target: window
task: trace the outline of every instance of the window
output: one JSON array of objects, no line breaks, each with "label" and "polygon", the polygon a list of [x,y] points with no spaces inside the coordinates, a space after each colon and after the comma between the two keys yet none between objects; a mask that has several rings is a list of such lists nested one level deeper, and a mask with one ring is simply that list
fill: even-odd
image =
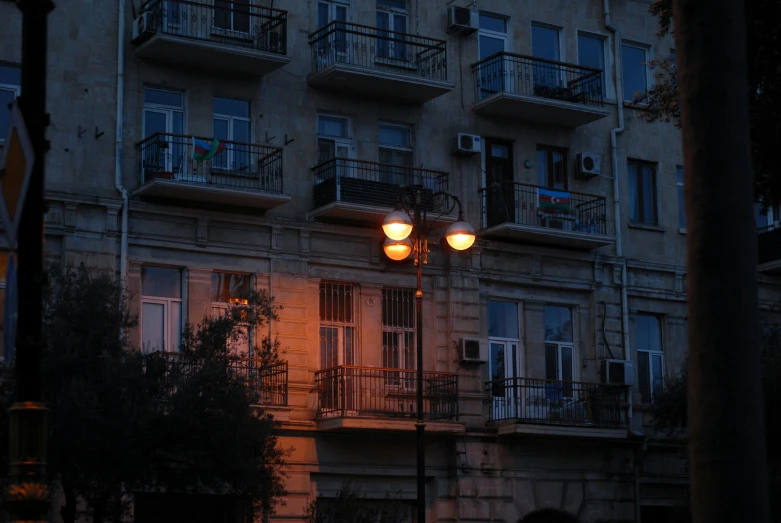
[{"label": "window", "polygon": [[629,182],[630,214],[630,219],[632,223],[637,223],[651,225],[657,225],[656,190],[656,169],[654,164],[633,160],[629,160],[628,164]]},{"label": "window", "polygon": [[[416,366],[416,345],[415,332],[416,324],[414,291],[409,289],[384,288],[382,294],[382,364],[385,369],[403,369],[414,370]],[[399,373],[387,373],[385,380],[386,384],[399,385]],[[403,386],[412,385],[405,378]],[[405,374],[407,378],[412,374]]]},{"label": "window", "polygon": [[638,314],[636,318],[636,339],[638,374],[638,384],[642,402],[651,403],[654,395],[663,388],[664,367],[660,317],[644,314]]},{"label": "window", "polygon": [[[555,61],[560,61],[559,33],[558,29],[550,26],[532,23],[532,55],[536,58]],[[561,67],[547,62],[535,61],[533,68],[533,80],[535,86],[560,87],[562,84]]]},{"label": "window", "polygon": [[518,408],[517,399],[520,371],[522,367],[519,337],[520,339],[518,305],[512,302],[488,300],[487,305],[487,311],[489,356],[488,373],[487,379],[491,381],[492,412],[495,417],[506,416]]},{"label": "window", "polygon": [[6,140],[5,134],[7,131],[10,119],[10,110],[8,106],[21,94],[21,68],[17,66],[5,64],[0,64],[0,143]]},{"label": "window", "polygon": [[605,69],[605,63],[604,38],[596,36],[578,33],[578,64],[584,66],[601,70],[602,72],[600,76],[602,94],[604,97],[606,88],[604,71]]},{"label": "window", "polygon": [[758,229],[772,228],[777,221],[781,220],[781,208],[777,205],[768,207],[766,210],[762,202],[756,202],[754,206],[754,211],[756,223]]},{"label": "window", "polygon": [[478,49],[479,59],[482,60],[491,56],[497,53],[509,50],[507,46],[508,41],[507,36],[507,18],[480,13],[479,18]]},{"label": "window", "polygon": [[250,145],[251,140],[250,121],[250,102],[218,97],[213,98],[213,138],[227,142],[226,150],[216,156],[212,160],[212,167],[226,169],[236,172],[240,172],[250,170]]},{"label": "window", "polygon": [[407,0],[377,0],[377,12],[376,19],[378,31],[377,50],[378,57],[409,61],[412,57],[407,57],[407,46],[404,40],[397,35],[391,35],[390,32],[401,33],[408,34],[408,11]]},{"label": "window", "polygon": [[[411,184],[416,182],[410,178],[412,163],[412,153],[411,132],[410,128],[406,126],[384,123],[380,123],[378,135],[379,149],[379,162],[384,165],[380,165],[380,181],[385,183],[400,184]],[[397,169],[391,166],[398,166]]]},{"label": "window", "polygon": [[182,329],[182,274],[179,269],[146,266],[142,268],[141,316],[142,338],[142,347],[145,352],[159,351],[172,352],[178,352],[179,348]]},{"label": "window", "polygon": [[179,174],[184,172],[185,152],[186,142],[182,136],[184,132],[184,93],[177,91],[172,91],[153,88],[144,88],[143,125],[142,133],[145,138],[151,137],[156,133],[161,133],[156,142],[145,147],[143,151],[144,169],[155,172],[166,172]]},{"label": "window", "polygon": [[559,306],[544,306],[544,326],[546,379],[562,382],[562,397],[572,397],[573,393],[574,369],[574,354],[572,312],[570,308]]},{"label": "window", "polygon": [[[345,2],[335,1],[321,1],[317,2],[317,15],[318,27],[322,28],[335,21],[344,22],[348,21],[348,12],[349,4]],[[318,52],[325,58],[328,53],[336,52],[343,60],[347,50],[347,39],[345,33],[342,29],[343,24],[336,24],[335,31],[329,36],[320,40],[317,45]]]},{"label": "window", "polygon": [[325,115],[318,115],[318,141],[317,158],[318,164],[325,162],[334,158],[348,158],[352,149],[352,140],[349,133],[349,119],[344,117]]},{"label": "window", "polygon": [[538,145],[537,150],[537,161],[538,185],[550,189],[563,190],[567,189],[567,150],[553,147]]},{"label": "window", "polygon": [[246,2],[234,2],[222,0],[215,0],[214,6],[215,10],[214,15],[214,27],[225,30],[243,33],[250,33],[250,5],[249,0]]},{"label": "window", "polygon": [[[251,276],[249,275],[213,272],[211,280],[211,291],[212,313],[216,315],[223,315],[228,313],[230,306],[247,305],[251,287]],[[245,332],[243,327],[239,327],[238,338],[230,349],[235,354],[249,355],[251,351],[253,333],[251,331]]]},{"label": "window", "polygon": [[632,44],[622,43],[623,94],[624,101],[633,102],[635,93],[640,93],[645,94],[648,89],[648,72],[646,63],[648,60],[647,54],[648,50],[647,47]]},{"label": "window", "polygon": [[354,287],[350,284],[324,282],[320,284],[319,293],[320,341],[320,360],[321,368],[325,369],[343,365],[357,365],[355,332],[356,324],[354,304]]},{"label": "window", "polygon": [[676,169],[677,183],[677,192],[679,208],[679,227],[682,231],[686,229],[686,222],[685,209],[684,194],[683,167],[677,165]]}]

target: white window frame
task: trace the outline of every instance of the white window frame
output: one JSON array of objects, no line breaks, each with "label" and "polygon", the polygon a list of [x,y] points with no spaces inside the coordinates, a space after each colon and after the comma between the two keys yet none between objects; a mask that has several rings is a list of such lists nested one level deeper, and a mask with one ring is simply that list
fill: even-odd
[{"label": "white window frame", "polygon": [[[251,102],[244,100],[234,99],[233,100],[249,103],[248,117],[241,117],[217,113],[213,113],[213,120],[219,120],[227,122],[228,135],[227,142],[235,142],[233,122],[246,122],[248,130],[248,142],[252,144],[252,137],[253,137],[251,121]],[[229,170],[236,168],[236,152],[234,146],[229,144],[227,148],[227,166],[217,166]],[[251,151],[247,150],[241,154],[247,157],[248,162],[247,169],[252,164],[251,157]],[[228,99],[227,97],[218,97]],[[249,147],[245,145],[244,147]]]},{"label": "white window frame", "polygon": [[[621,55],[622,91],[623,91],[624,81],[626,77],[626,72],[624,66],[624,55],[623,50],[624,46],[640,49],[644,52],[645,58],[643,62],[647,63],[653,59],[651,46],[643,43],[626,40],[621,40],[621,47],[622,50]],[[645,76],[645,92],[647,93],[652,86],[652,75],[650,69],[645,65],[643,65]],[[624,103],[633,103],[632,100],[624,100],[624,92],[619,93]],[[637,105],[647,105],[642,102]]]},{"label": "white window frame", "polygon": [[142,108],[142,134],[144,138],[148,137],[146,129],[146,111],[160,113],[166,115],[166,128],[165,132],[173,134],[173,115],[180,112],[182,116],[182,130],[184,135],[186,127],[185,92],[180,90],[168,89],[150,86],[144,86],[142,92],[142,97],[147,90],[174,93],[181,95],[182,103],[180,107],[143,101]]},{"label": "white window frame", "polygon": [[[391,334],[398,338],[399,362],[399,366],[395,368],[406,370],[413,370],[417,369],[416,344],[417,320],[414,305],[414,289],[386,287],[383,290],[383,307],[382,330],[383,354],[383,360],[385,357],[385,349],[384,342],[386,334]],[[386,307],[384,296],[385,291],[398,292],[404,292],[408,293],[412,299],[411,304],[414,306],[411,313],[412,327],[392,325],[385,324],[384,306]],[[406,343],[406,334],[412,334],[411,343],[410,347]],[[386,368],[394,368],[389,366],[382,364]]]},{"label": "white window frame", "polygon": [[[181,336],[185,322],[184,298],[185,294],[185,275],[183,269],[172,267],[164,267],[162,268],[177,269],[180,273],[181,298],[174,298],[154,296],[148,296],[141,294],[141,311],[139,325],[142,338],[142,350],[148,350],[143,345],[144,341],[143,336],[144,331],[143,326],[143,307],[145,303],[160,305],[164,306],[163,347],[152,348],[152,350],[156,350],[175,353],[179,352],[179,346],[173,346],[172,340],[178,339],[181,344]],[[178,304],[179,308],[179,327],[174,326],[173,309],[174,304]]]},{"label": "white window frame", "polygon": [[601,40],[602,44],[602,51],[604,67],[603,66],[602,81],[602,94],[605,99],[609,99],[611,97],[612,89],[612,85],[608,86],[609,82],[608,73],[609,61],[611,56],[607,49],[609,45],[609,41],[607,36],[603,34],[587,31],[578,30],[576,33],[576,55],[578,65],[584,65],[580,64],[579,45],[579,38],[582,36],[589,38]]},{"label": "white window frame", "polygon": [[[317,146],[319,147],[320,140],[333,142],[335,153],[341,147],[345,147],[348,154],[345,158],[353,158],[354,146],[352,127],[352,121],[350,117],[339,115],[322,113],[318,113],[317,118]],[[319,132],[319,125],[320,117],[336,118],[346,121],[347,137],[342,137],[330,135],[321,135]]]},{"label": "white window frame", "polygon": [[[350,22],[351,18],[351,4],[350,0],[317,0],[318,8],[320,4],[328,6],[328,20],[325,25],[326,25],[337,20],[336,15],[336,11],[339,7],[345,9],[345,22]],[[325,26],[319,24],[319,19],[318,22],[318,28]]]},{"label": "white window frame", "polygon": [[[322,343],[322,329],[337,329],[337,362],[336,366],[346,366],[359,365],[360,361],[358,337],[357,299],[358,288],[355,284],[340,282],[323,281],[318,288],[318,293],[322,292],[321,286],[330,284],[339,285],[351,288],[351,303],[352,311],[351,315],[352,321],[348,321],[326,320],[318,319],[318,357],[320,365],[319,369],[323,370],[335,367],[332,365],[326,366],[323,360]],[[347,361],[346,347],[347,337],[345,333],[347,329],[352,329],[352,357],[353,361]],[[320,312],[318,309],[318,317]]]},{"label": "white window frame", "polygon": [[[638,313],[638,316],[647,316],[656,318],[659,326],[659,333],[661,350],[645,350],[637,349],[638,357],[637,356],[638,363],[640,353],[648,354],[648,370],[650,403],[654,403],[654,396],[655,392],[654,388],[655,376],[654,371],[653,358],[658,357],[661,363],[660,367],[662,388],[666,385],[664,383],[666,372],[664,344],[664,325],[663,318],[658,315],[650,313]],[[638,382],[637,380],[638,393],[642,394],[640,387],[640,382],[639,363],[638,364]],[[637,328],[635,328],[635,336],[637,339]]]},{"label": "white window frame", "polygon": [[[408,125],[385,122],[378,122],[378,150],[398,151],[410,153],[411,161],[411,165],[414,160],[413,137],[413,131],[412,127]],[[407,132],[408,138],[408,146],[399,146],[380,142],[380,128],[384,128],[393,128],[402,129]]]},{"label": "white window frame", "polygon": [[[376,6],[377,14],[384,13],[388,16],[388,32],[393,32],[406,34],[410,33],[409,0],[406,0],[407,9],[402,9],[381,5],[377,1]],[[386,60],[393,63],[406,62],[406,57],[396,58],[396,42],[388,42],[388,56],[378,56],[377,59],[381,61]],[[395,20],[396,16],[403,16],[405,20],[405,27],[403,31],[395,27]]]},{"label": "white window frame", "polygon": [[[510,52],[509,27],[506,28],[508,29],[505,33],[479,28],[477,33],[478,57],[481,56],[480,51],[480,36],[484,36],[504,41],[503,42],[504,52]],[[480,15],[503,20],[505,21],[506,26],[509,26],[509,20],[508,16],[499,14],[497,13],[481,11]]]},{"label": "white window frame", "polygon": [[[0,84],[0,91],[8,91],[12,92],[15,98],[21,96],[21,87],[11,84]],[[6,139],[5,137],[0,137],[0,144],[5,143]],[[7,129],[2,129],[2,132],[6,132]]]},{"label": "white window frame", "polygon": [[[562,348],[570,348],[572,352],[572,368],[571,370],[572,382],[579,382],[579,369],[577,363],[578,358],[577,349],[577,329],[575,328],[577,324],[577,312],[576,308],[570,304],[552,303],[546,303],[545,306],[565,308],[569,310],[572,330],[572,342],[555,341],[546,339],[544,341],[544,346],[549,345],[557,345],[557,381],[563,381],[562,352]],[[543,308],[543,316],[544,314],[544,306]]]},{"label": "white window frame", "polygon": [[[239,304],[216,301],[210,301],[212,316],[218,317],[227,314],[230,308],[235,305],[243,305]],[[235,353],[239,354],[243,352],[248,356],[253,356],[254,338],[254,331],[247,328],[247,336],[246,340],[242,341],[242,346],[245,342],[247,347],[241,346],[236,348]],[[255,280],[254,275],[214,270],[213,273],[245,276],[249,278],[249,285],[251,291],[255,288]],[[247,326],[247,323],[242,322],[235,328],[240,329]]]}]

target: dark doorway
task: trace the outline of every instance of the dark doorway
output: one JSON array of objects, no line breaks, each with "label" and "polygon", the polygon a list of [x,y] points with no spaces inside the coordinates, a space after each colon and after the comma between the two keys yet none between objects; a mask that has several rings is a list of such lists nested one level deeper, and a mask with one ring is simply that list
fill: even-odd
[{"label": "dark doorway", "polygon": [[485,162],[486,168],[485,172],[486,182],[485,198],[487,227],[498,225],[503,223],[516,221],[516,203],[513,166],[512,142],[486,138],[485,143]]}]

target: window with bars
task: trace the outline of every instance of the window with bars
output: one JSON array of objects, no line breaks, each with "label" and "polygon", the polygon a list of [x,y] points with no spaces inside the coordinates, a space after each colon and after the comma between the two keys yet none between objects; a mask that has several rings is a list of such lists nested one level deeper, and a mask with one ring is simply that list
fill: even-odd
[{"label": "window with bars", "polygon": [[[415,334],[416,324],[414,291],[410,289],[386,288],[382,290],[382,349],[383,367],[389,369],[401,369],[412,370],[416,369]],[[387,384],[399,385],[399,373],[388,373],[386,380]]]},{"label": "window with bars", "polygon": [[329,282],[321,282],[319,290],[320,346],[320,362],[323,369],[344,365],[357,365],[356,348],[356,328],[354,299],[355,291],[353,284]]}]

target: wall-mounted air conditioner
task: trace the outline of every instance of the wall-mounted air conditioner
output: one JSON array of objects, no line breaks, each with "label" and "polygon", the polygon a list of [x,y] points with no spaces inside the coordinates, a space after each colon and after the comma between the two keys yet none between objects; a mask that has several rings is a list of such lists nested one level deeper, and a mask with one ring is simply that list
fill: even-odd
[{"label": "wall-mounted air conditioner", "polygon": [[597,154],[583,152],[576,155],[576,173],[579,177],[589,179],[597,176],[601,173],[600,168],[600,156]]},{"label": "wall-mounted air conditioner", "polygon": [[459,341],[459,358],[462,363],[483,363],[487,362],[487,348],[485,343],[476,338],[461,338]]},{"label": "wall-mounted air conditioner", "polygon": [[452,5],[448,7],[448,16],[447,33],[462,36],[467,36],[478,30],[479,26],[479,18],[478,11],[469,8]]},{"label": "wall-mounted air conditioner", "polygon": [[465,156],[470,156],[481,152],[481,138],[479,135],[475,135],[463,133],[458,133],[456,137],[453,138],[451,154]]},{"label": "wall-mounted air conditioner", "polygon": [[133,21],[132,40],[130,41],[134,44],[140,44],[154,34],[154,14],[151,10],[143,13]]},{"label": "wall-mounted air conditioner", "polygon": [[631,362],[624,360],[610,359],[600,360],[600,379],[602,384],[623,385],[631,385],[634,379],[632,366]]}]

